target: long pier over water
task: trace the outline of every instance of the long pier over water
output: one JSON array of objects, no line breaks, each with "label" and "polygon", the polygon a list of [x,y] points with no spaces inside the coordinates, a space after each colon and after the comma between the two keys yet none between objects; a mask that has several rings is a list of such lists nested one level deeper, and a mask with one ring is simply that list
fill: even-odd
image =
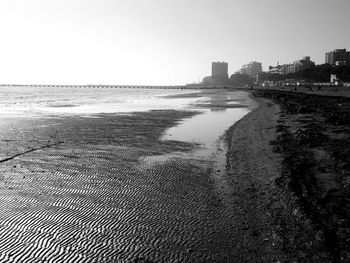
[{"label": "long pier over water", "polygon": [[24,87],[45,88],[120,88],[147,89],[204,89],[223,88],[227,88],[227,86],[218,86],[212,87],[214,86],[196,85],[172,85],[174,86],[167,85],[163,86],[151,85],[26,85],[20,84],[22,85],[12,84],[2,84],[0,87],[2,86],[9,87]]}]

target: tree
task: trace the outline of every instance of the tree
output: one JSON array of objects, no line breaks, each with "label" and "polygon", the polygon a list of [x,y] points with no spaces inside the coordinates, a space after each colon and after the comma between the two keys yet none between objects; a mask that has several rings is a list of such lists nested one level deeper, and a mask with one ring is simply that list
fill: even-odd
[{"label": "tree", "polygon": [[275,73],[271,73],[273,74],[270,74],[269,80],[272,81],[279,81],[284,80],[284,76],[280,74]]},{"label": "tree", "polygon": [[250,77],[251,76],[244,74],[240,74],[236,73],[231,75],[230,80],[231,84],[234,85],[240,86],[243,85],[252,85],[254,83],[254,79]]},{"label": "tree", "polygon": [[348,82],[350,82],[350,66],[345,66],[347,67],[344,67],[342,74],[340,76],[341,81]]},{"label": "tree", "polygon": [[331,81],[330,80],[330,77],[332,69],[331,67],[325,67],[327,66],[323,67],[319,70],[319,77],[318,81],[327,82]]},{"label": "tree", "polygon": [[263,81],[269,80],[270,74],[271,73],[265,72],[261,72],[259,75],[259,81],[261,82],[265,82]]}]

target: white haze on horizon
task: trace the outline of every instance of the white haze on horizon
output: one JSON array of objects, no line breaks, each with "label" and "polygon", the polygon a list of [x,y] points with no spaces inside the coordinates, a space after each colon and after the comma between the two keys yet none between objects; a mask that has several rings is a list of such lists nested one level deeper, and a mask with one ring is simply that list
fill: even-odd
[{"label": "white haze on horizon", "polygon": [[198,81],[210,74],[211,61],[227,61],[229,65],[229,74],[234,73],[241,65],[254,60],[261,61],[265,69],[269,66],[278,63],[287,63],[308,55],[317,63],[323,63],[325,52],[337,48],[350,48],[350,35],[346,33],[350,25],[350,19],[347,13],[350,8],[350,1],[345,0],[201,0],[33,0],[0,0],[0,84],[94,84],[177,85]]}]

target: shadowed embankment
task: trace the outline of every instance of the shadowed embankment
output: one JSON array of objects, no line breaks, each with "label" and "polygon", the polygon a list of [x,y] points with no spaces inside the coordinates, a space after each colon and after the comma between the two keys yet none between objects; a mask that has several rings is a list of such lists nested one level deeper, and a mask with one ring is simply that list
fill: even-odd
[{"label": "shadowed embankment", "polygon": [[290,213],[289,217],[281,218],[279,223],[284,239],[284,250],[287,254],[294,255],[302,262],[348,262],[350,258],[350,219],[350,114],[350,98],[331,97],[283,91],[261,90],[256,92],[254,96],[267,98],[279,105],[281,109],[276,130],[277,136],[276,140],[271,141],[274,151],[282,155],[282,175],[274,182],[280,189],[284,189],[284,200],[288,200],[283,211]]}]

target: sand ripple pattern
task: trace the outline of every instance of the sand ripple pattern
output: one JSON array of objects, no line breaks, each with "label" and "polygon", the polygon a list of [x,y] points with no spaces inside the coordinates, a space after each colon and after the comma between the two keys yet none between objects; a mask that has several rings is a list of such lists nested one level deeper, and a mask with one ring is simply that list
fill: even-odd
[{"label": "sand ripple pattern", "polygon": [[[53,139],[66,142],[53,147],[40,149],[16,157],[2,164],[0,168],[0,262],[161,262],[222,262],[230,256],[231,237],[228,236],[233,226],[228,218],[223,220],[221,215],[224,209],[213,190],[214,186],[210,177],[211,163],[200,160],[173,158],[159,164],[147,165],[140,160],[145,156],[169,152],[174,148],[175,142],[162,144],[154,138],[156,131],[147,133],[148,129],[143,119],[153,116],[144,115],[134,121],[134,130],[143,136],[138,139],[126,139],[121,143],[117,130],[123,117],[79,119],[79,128],[76,120],[64,123],[62,130],[56,132],[62,136]],[[48,129],[35,132],[42,137],[50,135],[54,132]],[[176,121],[179,116],[167,113],[166,117]],[[28,136],[35,136],[28,127]],[[63,133],[68,131],[72,132],[72,136]],[[96,127],[91,125],[97,121]],[[109,124],[102,127],[103,122]]]}]

